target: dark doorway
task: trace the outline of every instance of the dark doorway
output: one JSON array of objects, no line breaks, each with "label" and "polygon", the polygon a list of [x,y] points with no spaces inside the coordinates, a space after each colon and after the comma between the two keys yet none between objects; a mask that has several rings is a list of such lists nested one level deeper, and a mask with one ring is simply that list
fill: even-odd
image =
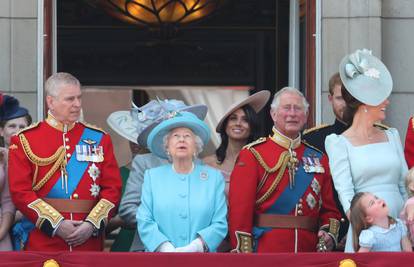
[{"label": "dark doorway", "polygon": [[[130,86],[151,85],[210,85],[231,86],[240,85],[254,88],[252,92],[265,89],[274,92],[288,83],[289,12],[289,0],[228,0],[225,5],[211,16],[198,23],[183,26],[173,31],[142,28],[119,21],[100,9],[93,6],[82,0],[58,0],[57,5],[57,70],[70,72],[79,78],[84,85],[126,85]],[[267,133],[272,126],[267,109],[263,110],[261,117]]]}]

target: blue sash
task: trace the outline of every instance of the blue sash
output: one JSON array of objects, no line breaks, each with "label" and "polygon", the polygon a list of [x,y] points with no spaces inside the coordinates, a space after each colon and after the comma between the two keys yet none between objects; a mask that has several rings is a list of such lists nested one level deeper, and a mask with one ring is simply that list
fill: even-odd
[{"label": "blue sash", "polygon": [[[309,186],[313,179],[315,173],[308,173],[304,170],[302,161],[299,161],[299,165],[295,175],[295,184],[293,188],[287,186],[280,196],[266,212],[268,214],[280,214],[285,215],[290,213],[295,207],[299,200],[303,195]],[[322,153],[310,148],[306,147],[304,152],[303,157],[318,157],[320,161]]]},{"label": "blue sash", "polygon": [[[280,214],[285,215],[290,213],[295,207],[299,200],[303,195],[312,181],[315,173],[308,173],[304,170],[302,161],[299,161],[298,169],[295,174],[295,184],[293,188],[291,188],[288,185],[279,197],[265,213],[268,214]],[[273,228],[265,227],[258,227],[254,226],[252,231],[255,241],[256,239],[254,250],[257,248],[258,239],[265,233],[271,230]],[[318,157],[320,161],[323,154],[310,148],[306,147],[304,152],[303,157]]]},{"label": "blue sash", "polygon": [[[68,175],[68,188],[66,193],[64,187],[62,190],[62,184],[63,180],[61,176],[47,195],[47,197],[52,198],[60,198],[69,199],[70,197],[76,189],[86,170],[90,162],[84,161],[78,161],[75,155],[73,155],[67,164],[66,168]],[[82,140],[90,139],[96,141],[96,144],[99,144],[103,136],[103,133],[87,128],[85,128],[83,134],[79,140],[78,145],[82,144]]]},{"label": "blue sash", "polygon": [[[62,177],[59,178],[51,190],[47,195],[47,197],[52,198],[62,198],[69,199],[72,194],[75,190],[80,181],[84,174],[89,163],[85,161],[79,162],[74,154],[69,161],[66,167],[68,175],[68,193],[66,193],[64,187],[62,190]],[[22,250],[28,239],[30,232],[35,228],[34,224],[25,217],[23,217],[21,221],[15,224],[12,229],[12,239],[14,250]],[[99,144],[103,136],[103,133],[87,128],[85,128],[83,133],[78,143],[80,145],[82,141],[88,139],[96,141],[96,144]]]}]

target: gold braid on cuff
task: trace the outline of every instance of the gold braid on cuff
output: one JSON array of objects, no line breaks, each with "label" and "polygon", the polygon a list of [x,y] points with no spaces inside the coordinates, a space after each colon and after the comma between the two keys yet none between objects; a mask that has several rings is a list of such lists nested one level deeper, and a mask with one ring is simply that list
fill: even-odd
[{"label": "gold braid on cuff", "polygon": [[237,247],[230,252],[243,253],[252,253],[253,251],[253,241],[252,236],[250,233],[239,231],[235,231],[235,233],[237,240]]},{"label": "gold braid on cuff", "polygon": [[49,221],[53,229],[54,228],[55,229],[58,225],[64,218],[54,207],[50,205],[46,202],[41,199],[37,199],[29,204],[28,203],[28,207],[34,210],[37,214],[39,218],[38,218],[36,223],[36,227],[40,229],[45,220]]},{"label": "gold braid on cuff", "polygon": [[110,210],[115,207],[115,205],[109,201],[105,199],[101,199],[95,206],[89,214],[85,220],[93,224],[97,229],[101,229],[101,222],[103,221],[105,225],[110,211]]}]

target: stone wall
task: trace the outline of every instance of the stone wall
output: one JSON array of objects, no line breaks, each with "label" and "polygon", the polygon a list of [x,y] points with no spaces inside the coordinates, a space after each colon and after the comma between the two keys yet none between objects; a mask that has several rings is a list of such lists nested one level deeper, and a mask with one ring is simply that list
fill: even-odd
[{"label": "stone wall", "polygon": [[414,27],[414,1],[406,0],[322,0],[322,82],[322,123],[331,123],[334,118],[327,98],[329,77],[338,70],[339,62],[343,56],[359,48],[367,48],[372,50],[374,55],[380,58],[388,67],[393,77],[394,85],[393,92],[390,98],[391,103],[387,111],[387,119],[385,123],[398,129],[402,138],[404,139],[409,116],[414,113],[414,105],[410,104],[414,99],[414,91],[411,84],[414,67],[414,50],[412,46],[414,39],[413,31]]},{"label": "stone wall", "polygon": [[37,117],[37,60],[36,56],[37,46],[37,0],[0,0],[0,91],[14,96],[21,101],[22,106],[27,107],[35,120]]}]

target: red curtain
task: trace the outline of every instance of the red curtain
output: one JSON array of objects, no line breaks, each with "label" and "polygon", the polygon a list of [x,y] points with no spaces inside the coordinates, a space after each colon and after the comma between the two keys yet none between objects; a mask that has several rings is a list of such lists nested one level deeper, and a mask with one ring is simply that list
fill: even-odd
[{"label": "red curtain", "polygon": [[[222,254],[218,253],[200,254],[194,253],[190,254],[168,253],[131,253],[69,252],[46,253],[34,252],[0,252],[0,267],[21,267],[25,266],[36,267],[41,267],[46,260],[53,259],[58,263],[60,267],[84,267],[88,266],[97,267],[107,267],[111,266],[120,267],[216,267],[272,267],[303,266],[319,266],[328,267],[341,266],[340,262],[346,259],[351,259],[355,262],[357,267],[372,266],[378,267],[401,266],[412,266],[414,262],[414,254],[410,253],[362,253],[356,254],[334,253],[309,253],[291,254],[287,253],[273,254]],[[353,266],[344,264],[342,267],[348,267]]]}]

